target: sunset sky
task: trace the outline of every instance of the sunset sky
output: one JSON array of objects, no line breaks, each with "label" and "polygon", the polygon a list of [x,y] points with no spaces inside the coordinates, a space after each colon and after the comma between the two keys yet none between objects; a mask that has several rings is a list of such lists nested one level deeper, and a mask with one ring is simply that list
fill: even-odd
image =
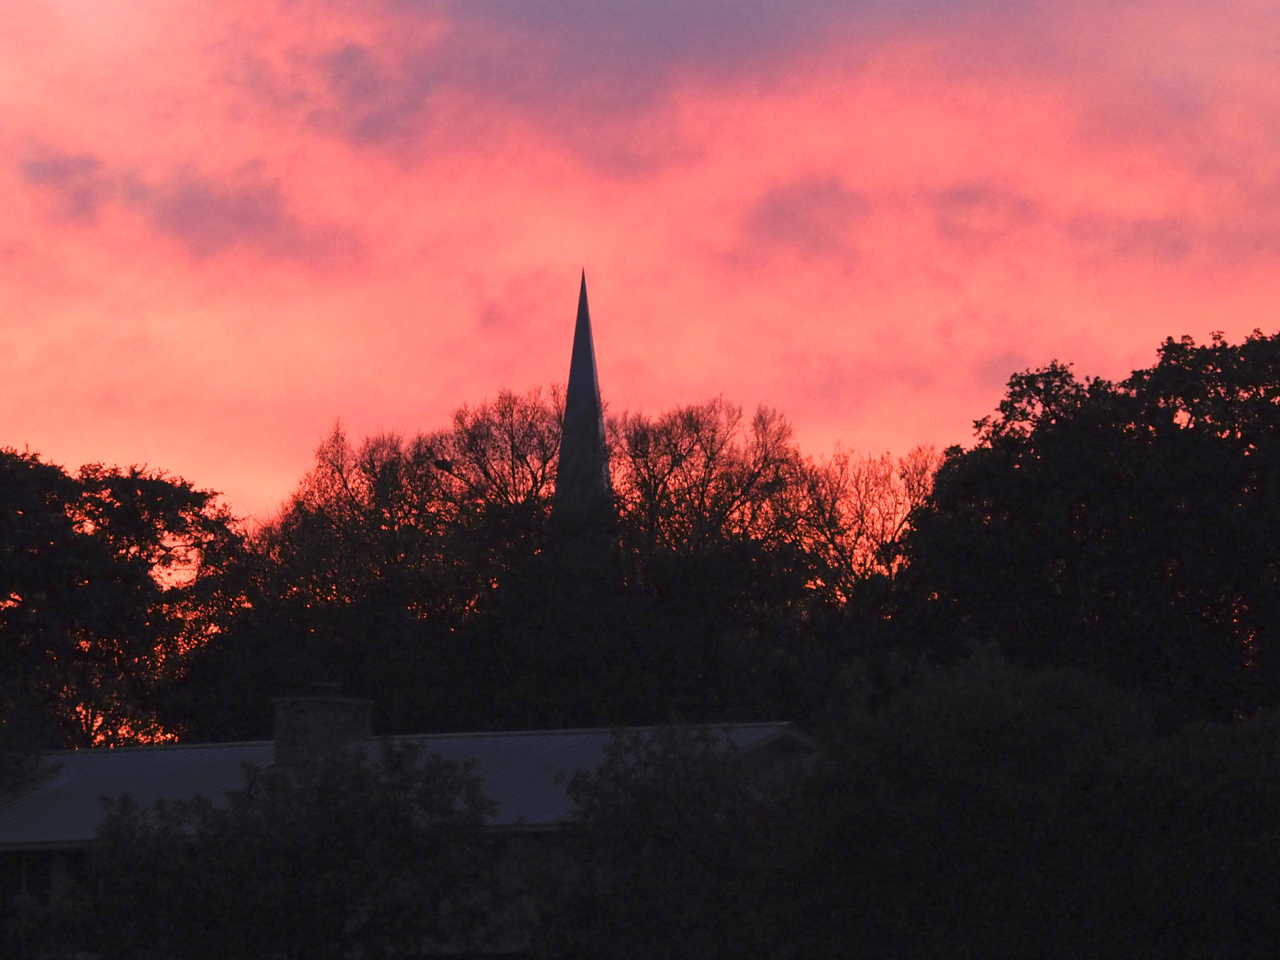
[{"label": "sunset sky", "polygon": [[806,450],[904,451],[919,443],[967,443],[1012,372],[1060,358],[1083,373],[1117,377],[1151,363],[1164,336],[1276,332],[1280,283],[1280,3],[1245,0],[1045,0],[554,0],[28,0],[0,5],[0,446],[27,447],[58,463],[145,463],[224,492],[236,514],[265,518],[292,490],[321,438],[339,418],[354,435],[443,427],[455,406],[566,379],[580,269],[587,269],[602,389],[612,410],[658,410],[715,396],[782,409]]}]

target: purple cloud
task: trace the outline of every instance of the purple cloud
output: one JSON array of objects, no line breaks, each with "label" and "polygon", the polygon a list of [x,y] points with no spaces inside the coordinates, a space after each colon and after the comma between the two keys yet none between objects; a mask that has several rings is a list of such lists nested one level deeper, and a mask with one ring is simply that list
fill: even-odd
[{"label": "purple cloud", "polygon": [[59,217],[78,223],[87,224],[95,221],[101,205],[113,196],[115,189],[110,177],[106,175],[101,161],[91,154],[64,154],[42,153],[19,164],[20,174],[26,182],[42,188],[55,199]]},{"label": "purple cloud", "polygon": [[970,183],[935,192],[929,196],[936,230],[943,240],[974,252],[981,252],[1019,230],[1038,224],[1043,218],[1043,211],[1037,202],[1017,191],[986,183]]},{"label": "purple cloud", "polygon": [[207,258],[232,248],[249,247],[274,259],[326,263],[339,253],[355,254],[359,244],[350,232],[337,227],[305,223],[292,213],[279,185],[249,177],[221,180],[184,171],[159,187],[136,184],[127,191],[130,204],[143,212],[156,229],[175,238],[197,259]]},{"label": "purple cloud", "polygon": [[746,217],[744,234],[753,245],[788,249],[807,257],[849,257],[855,253],[853,230],[869,210],[869,202],[863,194],[849,190],[834,176],[808,179],[775,187],[759,198]]},{"label": "purple cloud", "polygon": [[318,126],[336,128],[350,142],[362,146],[415,141],[425,124],[429,95],[434,85],[434,72],[427,51],[397,61],[382,57],[364,45],[351,43],[343,46],[323,57],[320,65],[333,106],[313,113],[312,119]]},{"label": "purple cloud", "polygon": [[92,154],[57,153],[50,150],[19,164],[24,180],[53,197],[58,217],[91,226],[104,206],[114,204],[140,213],[155,231],[178,241],[194,259],[204,259],[232,249],[247,248],[275,260],[290,260],[318,264],[330,262],[339,255],[356,256],[361,245],[352,231],[337,226],[305,222],[293,213],[280,185],[250,173],[224,179],[182,169],[161,183],[147,181],[125,170],[113,170]]}]

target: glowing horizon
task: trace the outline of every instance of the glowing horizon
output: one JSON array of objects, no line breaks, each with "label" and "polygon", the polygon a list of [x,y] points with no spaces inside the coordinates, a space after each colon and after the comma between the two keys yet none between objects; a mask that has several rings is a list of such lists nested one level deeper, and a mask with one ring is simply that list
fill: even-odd
[{"label": "glowing horizon", "polygon": [[1280,78],[1280,15],[1263,3],[883,0],[645,2],[328,0],[211,4],[202,0],[39,0],[0,9],[0,192],[9,215],[0,228],[0,330],[9,363],[0,398],[0,442],[61,463],[146,463],[223,492],[236,513],[264,516],[290,492],[336,419],[356,435],[443,427],[455,406],[566,380],[580,268],[587,269],[602,391],[612,411],[659,410],[720,395],[749,409],[762,402],[786,414],[806,451],[893,449],[970,442],[972,421],[993,410],[1010,373],[1057,359],[1111,379],[1152,363],[1165,336],[1274,332],[1280,261]]}]

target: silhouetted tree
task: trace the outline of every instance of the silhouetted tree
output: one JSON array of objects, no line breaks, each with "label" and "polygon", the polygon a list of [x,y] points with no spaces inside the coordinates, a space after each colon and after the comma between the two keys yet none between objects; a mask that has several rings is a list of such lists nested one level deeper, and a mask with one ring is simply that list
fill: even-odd
[{"label": "silhouetted tree", "polygon": [[249,770],[245,790],[230,795],[226,807],[198,799],[141,809],[126,797],[110,801],[77,899],[61,908],[74,922],[50,937],[106,957],[301,958],[420,955],[425,945],[476,950],[478,938],[512,933],[500,926],[494,839],[481,830],[495,809],[468,768],[407,746],[388,743],[372,759],[359,752],[340,753],[301,768]]},{"label": "silhouetted tree", "polygon": [[491,707],[496,688],[486,677],[483,653],[457,634],[519,564],[545,546],[559,432],[557,399],[545,400],[537,391],[522,397],[504,393],[495,402],[458,410],[451,428],[405,441],[389,434],[370,438],[355,447],[339,428],[317,449],[315,466],[278,518],[257,530],[234,577],[245,601],[213,644],[199,652],[169,699],[167,716],[190,735],[213,740],[266,735],[270,729],[270,695],[318,681],[340,681],[349,691],[375,694],[376,723],[383,729],[411,731],[479,722],[466,711]]},{"label": "silhouetted tree", "polygon": [[89,464],[73,475],[28,453],[0,449],[0,718],[6,747],[114,744],[161,734],[155,714],[157,689],[176,671],[185,653],[206,640],[211,611],[220,604],[219,577],[240,543],[231,518],[210,491],[195,490],[188,482],[134,466],[126,470]]},{"label": "silhouetted tree", "polygon": [[904,530],[909,512],[925,500],[938,461],[931,448],[918,448],[896,463],[889,455],[857,457],[843,450],[823,461],[803,456],[794,442],[790,425],[775,411],[763,407],[745,424],[742,409],[720,399],[676,409],[655,419],[628,414],[610,424],[622,528],[642,557],[710,554],[732,542],[750,542],[803,559],[811,595],[823,601],[845,597],[852,584],[873,573],[889,574],[900,565],[890,549]]},{"label": "silhouetted tree", "polygon": [[1136,957],[1268,956],[1280,927],[1273,902],[1280,891],[1280,723],[1268,713],[1243,723],[1201,724],[1160,734],[1145,701],[1077,668],[1029,670],[1008,664],[990,647],[945,668],[912,667],[889,689],[872,684],[856,663],[843,672],[817,734],[823,750],[811,765],[777,771],[770,781],[757,781],[708,735],[684,729],[620,738],[599,771],[571,782],[580,810],[565,839],[578,867],[548,900],[540,950],[545,957],[658,957],[755,956],[813,958]]},{"label": "silhouetted tree", "polygon": [[728,958],[789,955],[775,951],[785,941],[780,908],[786,900],[778,844],[794,825],[769,822],[785,809],[786,784],[761,782],[741,761],[724,736],[706,728],[668,727],[647,733],[616,734],[599,769],[572,777],[567,787],[577,806],[564,843],[575,869],[561,872],[562,882],[545,887],[537,945],[537,955],[560,958]]},{"label": "silhouetted tree", "polygon": [[1061,364],[1012,377],[998,415],[979,421],[976,447],[948,451],[927,507],[916,512],[905,546],[910,569],[894,611],[899,624],[950,657],[970,642],[994,640],[1013,661],[1034,665],[1078,665],[1125,685],[1162,690],[1177,715],[1221,718],[1280,701],[1280,357],[1280,337],[1256,333],[1240,345],[1166,340],[1157,364],[1117,384],[1097,379],[1079,380]]}]

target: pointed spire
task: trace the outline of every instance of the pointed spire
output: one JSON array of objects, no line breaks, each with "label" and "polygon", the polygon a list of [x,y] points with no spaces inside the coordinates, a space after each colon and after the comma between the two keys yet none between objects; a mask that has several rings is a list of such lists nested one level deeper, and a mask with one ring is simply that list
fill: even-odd
[{"label": "pointed spire", "polygon": [[603,414],[593,343],[584,270],[582,276],[568,383],[565,399],[565,410],[554,505],[554,513],[558,519],[574,518],[603,520],[612,516],[612,489],[609,471]]}]

